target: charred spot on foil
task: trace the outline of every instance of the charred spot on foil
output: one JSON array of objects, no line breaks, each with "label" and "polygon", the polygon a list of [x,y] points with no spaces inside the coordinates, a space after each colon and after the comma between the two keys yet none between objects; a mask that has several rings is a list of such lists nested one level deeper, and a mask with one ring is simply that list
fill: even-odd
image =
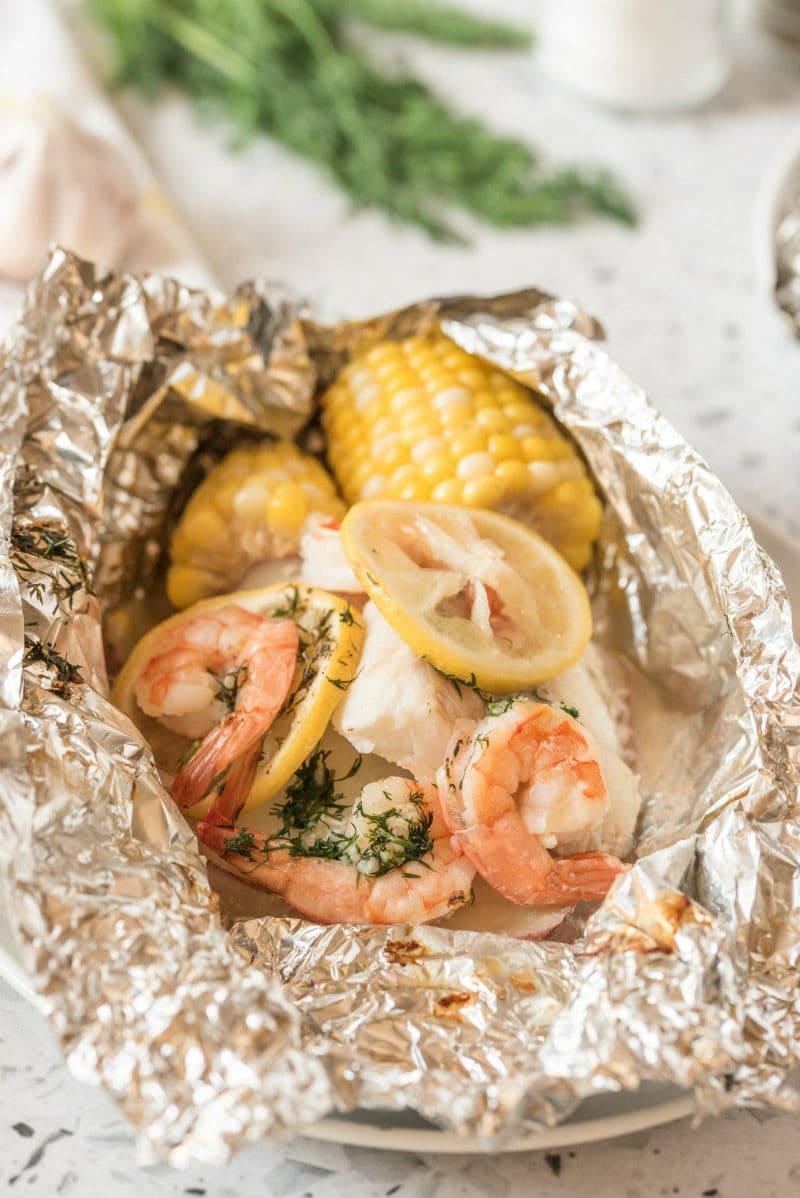
[{"label": "charred spot on foil", "polygon": [[390,964],[406,965],[427,955],[427,950],[419,941],[412,939],[405,940],[387,940],[383,950],[385,956]]},{"label": "charred spot on foil", "polygon": [[666,892],[651,900],[642,898],[637,906],[633,921],[600,936],[589,951],[593,955],[607,951],[634,951],[642,953],[665,952],[670,953],[675,951],[676,936],[682,927],[692,924],[708,923],[708,917],[685,895],[678,892]]},{"label": "charred spot on foil", "polygon": [[437,998],[433,1006],[434,1014],[444,1017],[458,1017],[461,1009],[474,1001],[474,995],[467,992],[456,992],[442,995]]},{"label": "charred spot on foil", "polygon": [[538,986],[532,979],[531,974],[518,972],[509,974],[509,980],[516,989],[524,992],[535,993],[538,991]]}]

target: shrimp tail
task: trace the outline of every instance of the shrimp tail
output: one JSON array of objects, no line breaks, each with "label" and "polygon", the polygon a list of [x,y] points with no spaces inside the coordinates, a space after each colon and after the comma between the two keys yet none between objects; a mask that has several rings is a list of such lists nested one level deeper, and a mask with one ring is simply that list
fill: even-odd
[{"label": "shrimp tail", "polygon": [[232,825],[227,820],[212,809],[205,818],[196,825],[195,832],[199,841],[220,855],[225,855],[225,843],[229,833],[233,831]]},{"label": "shrimp tail", "polygon": [[255,746],[235,761],[229,769],[222,789],[219,794],[209,815],[214,814],[216,818],[233,824],[241,811],[252,786],[260,756],[260,743],[257,742]]},{"label": "shrimp tail", "polygon": [[204,798],[221,774],[239,758],[253,748],[254,743],[260,741],[265,731],[264,723],[257,712],[240,711],[231,713],[209,731],[194,754],[180,767],[172,782],[171,793],[180,808],[189,808]]},{"label": "shrimp tail", "polygon": [[198,822],[195,829],[196,837],[203,843],[221,856],[232,854],[250,859],[252,853],[268,856],[271,843],[269,837],[264,833],[242,825],[235,824],[216,808],[212,808],[204,818]]},{"label": "shrimp tail", "polygon": [[630,868],[615,857],[598,851],[592,851],[561,858],[553,858],[551,871],[543,881],[542,889],[530,898],[529,902],[545,904],[603,900],[618,875]]}]

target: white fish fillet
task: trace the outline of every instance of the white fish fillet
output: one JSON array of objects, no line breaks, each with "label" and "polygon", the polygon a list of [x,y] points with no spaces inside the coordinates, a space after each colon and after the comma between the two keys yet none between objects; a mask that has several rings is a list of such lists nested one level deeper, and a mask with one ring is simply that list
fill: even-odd
[{"label": "white fish fillet", "polygon": [[609,806],[603,818],[584,832],[568,841],[559,842],[558,855],[599,849],[624,858],[630,853],[641,800],[637,776],[631,768],[633,760],[628,702],[628,689],[623,669],[612,653],[591,642],[579,663],[538,689],[545,699],[579,709],[579,721],[592,733],[598,746],[600,763],[609,795]]},{"label": "white fish fillet", "polygon": [[421,783],[433,782],[444,757],[455,720],[465,718],[478,721],[484,714],[483,702],[468,687],[461,687],[460,696],[452,683],[415,655],[384,619],[373,603],[368,601],[363,610],[366,635],[358,672],[333,716],[333,726],[361,753],[374,753],[407,770]]}]

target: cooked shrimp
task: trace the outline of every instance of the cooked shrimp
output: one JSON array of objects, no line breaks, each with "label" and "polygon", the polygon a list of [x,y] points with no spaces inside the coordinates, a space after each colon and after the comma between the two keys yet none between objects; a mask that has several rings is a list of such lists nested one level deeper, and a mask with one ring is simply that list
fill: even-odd
[{"label": "cooked shrimp", "polygon": [[363,587],[356,577],[345,555],[339,533],[339,520],[314,514],[306,522],[300,541],[301,564],[299,574],[300,581],[306,585],[340,593],[363,594]]},{"label": "cooked shrimp", "polygon": [[602,817],[608,806],[607,790],[589,734],[571,716],[548,704],[531,700],[517,700],[503,715],[487,717],[477,725],[466,723],[457,724],[438,781],[445,817],[465,852],[483,878],[508,899],[523,904],[565,904],[604,897],[617,874],[625,868],[619,860],[600,852],[586,852],[563,858],[553,857],[550,850]]},{"label": "cooked shrimp", "polygon": [[320,922],[382,925],[420,923],[442,918],[469,900],[475,870],[448,830],[435,789],[419,787],[413,780],[392,777],[364,786],[341,833],[342,854],[337,860],[310,855],[315,848],[240,826],[235,828],[216,808],[196,828],[199,840],[224,857],[227,863],[250,882],[275,893],[304,916]]},{"label": "cooked shrimp", "polygon": [[[135,697],[142,711],[184,735],[203,738],[198,748],[179,769],[172,783],[172,794],[181,807],[191,807],[207,793],[215,778],[245,754],[251,756],[275,718],[289,693],[296,667],[299,643],[297,625],[289,619],[271,619],[232,604],[185,617],[166,629],[135,685]],[[248,775],[252,781],[252,761],[247,761],[237,773],[237,795]]]}]

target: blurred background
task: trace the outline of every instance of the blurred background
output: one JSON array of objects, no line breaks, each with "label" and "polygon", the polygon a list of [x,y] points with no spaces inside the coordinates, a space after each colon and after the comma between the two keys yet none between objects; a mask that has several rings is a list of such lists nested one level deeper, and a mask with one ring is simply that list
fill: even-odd
[{"label": "blurred background", "polygon": [[230,288],[255,275],[282,282],[327,318],[365,315],[434,293],[495,292],[533,285],[576,298],[605,324],[614,356],[709,459],[744,506],[800,536],[797,459],[800,448],[800,349],[775,299],[779,270],[782,305],[791,309],[797,292],[791,264],[800,259],[793,210],[800,193],[800,0],[461,0],[449,7],[413,0],[0,0],[0,79],[4,98],[0,132],[0,268],[5,319],[54,238],[111,266],[163,269],[193,282]]}]

